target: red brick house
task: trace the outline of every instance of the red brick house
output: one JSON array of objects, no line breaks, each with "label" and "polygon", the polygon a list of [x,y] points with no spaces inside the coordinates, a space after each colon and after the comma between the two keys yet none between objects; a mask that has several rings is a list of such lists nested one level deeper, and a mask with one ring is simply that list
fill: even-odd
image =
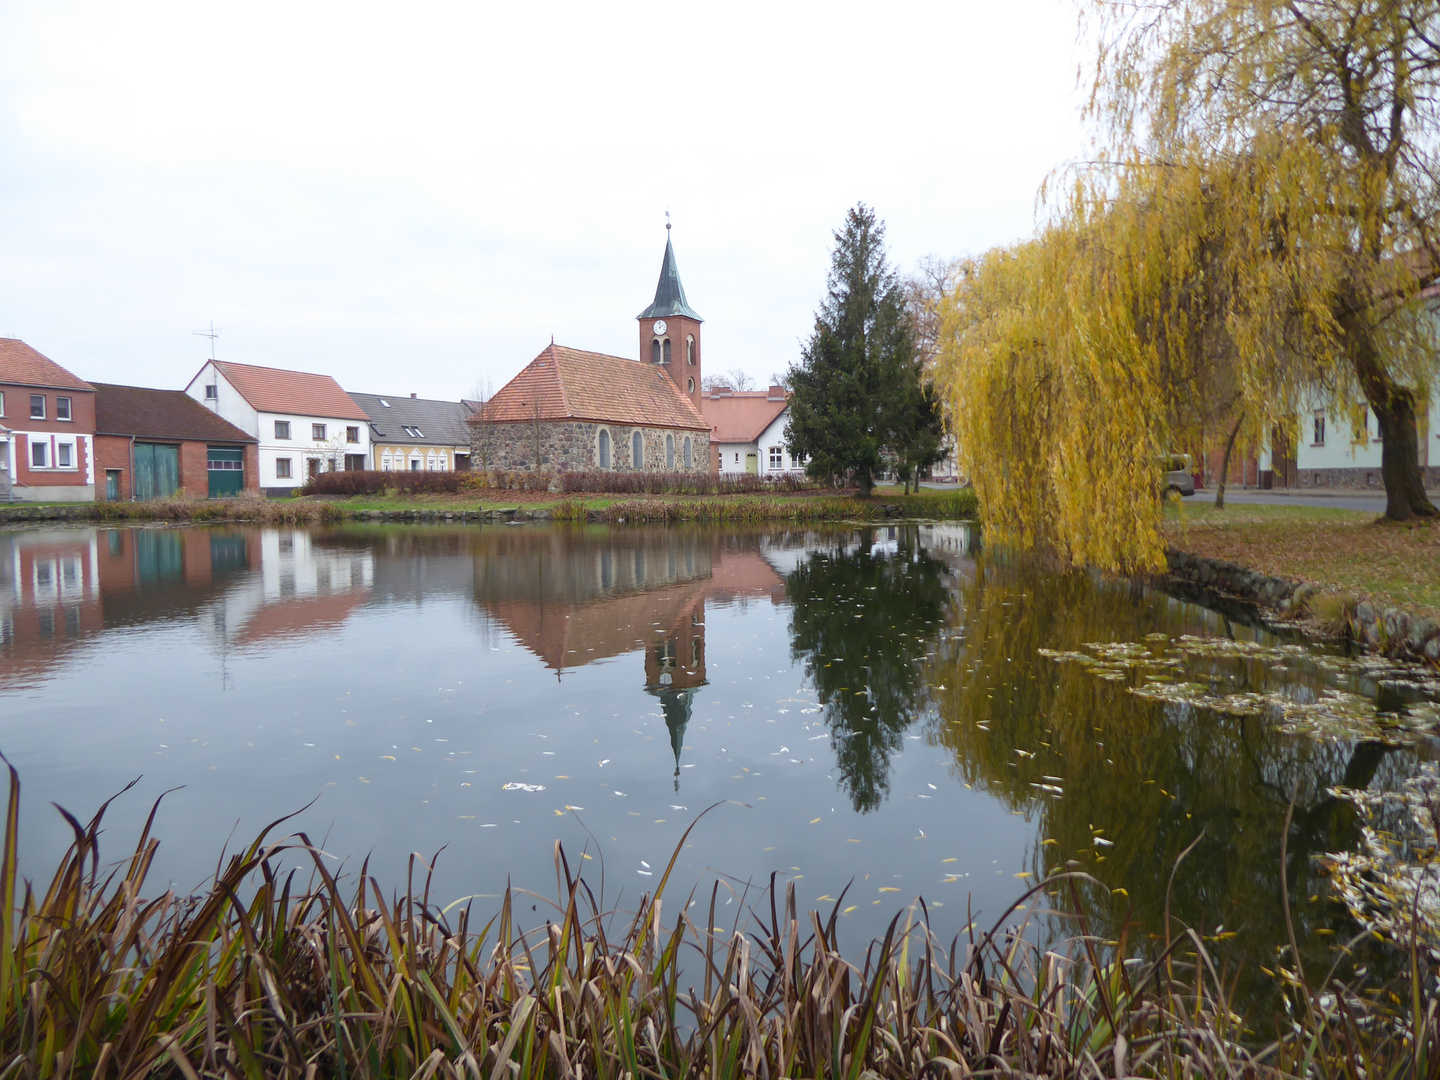
[{"label": "red brick house", "polygon": [[257,439],[212,412],[183,391],[161,390],[111,384],[95,383],[95,454],[97,471],[104,478],[98,494],[107,501],[145,499],[177,495],[194,498],[225,497],[259,490]]},{"label": "red brick house", "polygon": [[0,500],[83,502],[94,500],[95,474],[93,456],[94,388],[21,340],[0,337]]}]

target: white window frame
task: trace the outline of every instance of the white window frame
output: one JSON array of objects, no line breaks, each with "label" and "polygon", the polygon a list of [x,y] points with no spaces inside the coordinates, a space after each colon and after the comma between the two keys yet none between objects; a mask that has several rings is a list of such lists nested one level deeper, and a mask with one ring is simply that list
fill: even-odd
[{"label": "white window frame", "polygon": [[770,446],[768,449],[768,456],[769,468],[775,470],[783,469],[783,449],[779,446]]},{"label": "white window frame", "polygon": [[73,422],[73,399],[68,396],[56,396],[56,415],[55,419],[58,421]]},{"label": "white window frame", "polygon": [[[45,394],[32,394],[30,397],[30,419],[35,420],[43,420],[47,419]],[[40,410],[38,415],[36,411],[36,404],[38,400]]]},{"label": "white window frame", "polygon": [[5,417],[5,395],[4,391],[0,391],[0,417]]},{"label": "white window frame", "polygon": [[[55,461],[54,468],[65,470],[78,470],[78,456],[75,441],[68,439],[55,441]],[[68,452],[70,463],[64,462]]]},{"label": "white window frame", "polygon": [[29,444],[30,450],[30,468],[47,470],[51,468],[49,452],[50,448],[49,441],[32,439]]}]

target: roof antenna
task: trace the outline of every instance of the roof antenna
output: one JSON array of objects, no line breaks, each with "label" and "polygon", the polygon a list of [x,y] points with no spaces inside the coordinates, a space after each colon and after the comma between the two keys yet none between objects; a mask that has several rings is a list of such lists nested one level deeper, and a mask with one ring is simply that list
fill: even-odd
[{"label": "roof antenna", "polygon": [[215,351],[215,339],[219,337],[221,330],[213,326],[213,320],[211,320],[208,330],[192,332],[193,336],[204,336],[209,338],[211,342],[211,361],[216,360]]}]

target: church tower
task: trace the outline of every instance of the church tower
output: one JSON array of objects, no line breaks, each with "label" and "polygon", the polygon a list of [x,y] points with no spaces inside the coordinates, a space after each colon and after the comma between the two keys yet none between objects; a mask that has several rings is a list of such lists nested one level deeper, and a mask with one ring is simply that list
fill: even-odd
[{"label": "church tower", "polygon": [[674,383],[700,411],[702,401],[701,380],[701,326],[703,319],[688,305],[679,276],[667,223],[667,242],[654,300],[639,316],[640,359],[665,371]]}]

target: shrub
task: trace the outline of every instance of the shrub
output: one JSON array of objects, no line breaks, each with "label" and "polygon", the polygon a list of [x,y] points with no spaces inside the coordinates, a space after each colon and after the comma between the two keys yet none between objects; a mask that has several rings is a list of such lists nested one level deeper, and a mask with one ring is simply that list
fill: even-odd
[{"label": "shrub", "polygon": [[456,472],[355,470],[322,472],[310,477],[300,492],[305,495],[337,495],[350,497],[360,495],[381,495],[389,491],[407,494],[424,494],[455,493],[460,490],[463,478],[469,474]]},{"label": "shrub", "polygon": [[579,494],[726,495],[756,493],[795,492],[817,488],[814,482],[803,476],[783,475],[771,478],[752,474],[718,474],[675,471],[665,472],[641,471],[579,470],[560,474],[561,489],[568,494]]},{"label": "shrub", "polygon": [[461,490],[481,492],[486,491],[551,491],[555,485],[555,474],[549,471],[492,469],[474,471],[462,475]]}]

